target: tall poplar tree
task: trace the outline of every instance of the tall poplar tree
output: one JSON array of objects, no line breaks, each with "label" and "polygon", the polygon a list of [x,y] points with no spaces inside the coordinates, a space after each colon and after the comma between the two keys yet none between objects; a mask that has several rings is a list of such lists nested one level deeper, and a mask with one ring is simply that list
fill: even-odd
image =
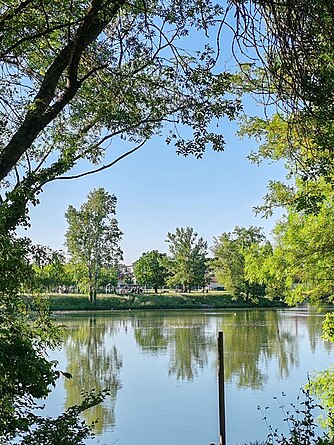
[{"label": "tall poplar tree", "polygon": [[102,267],[114,267],[122,257],[122,253],[119,244],[122,234],[118,226],[118,223],[114,216],[116,212],[116,197],[111,195],[102,188],[97,188],[87,195],[87,201],[81,206],[80,210],[76,210],[73,206],[70,205],[65,215],[69,225],[66,234],[66,244],[70,254],[74,263],[83,266],[89,290],[89,300],[95,302],[99,277]]}]

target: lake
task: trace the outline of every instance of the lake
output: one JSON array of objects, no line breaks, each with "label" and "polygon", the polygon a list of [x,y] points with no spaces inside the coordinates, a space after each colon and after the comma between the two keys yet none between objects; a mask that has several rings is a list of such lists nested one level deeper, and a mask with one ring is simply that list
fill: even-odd
[{"label": "lake", "polygon": [[273,427],[285,428],[284,415],[279,405],[283,403],[289,409],[289,403],[296,403],[301,387],[307,382],[308,372],[323,370],[334,361],[332,344],[321,340],[322,314],[308,309],[207,311],[111,312],[93,315],[89,314],[57,316],[57,322],[67,327],[63,347],[50,353],[50,357],[60,362],[57,368],[73,374],[73,380],[61,379],[47,401],[46,410],[47,414],[58,415],[65,408],[80,401],[80,390],[111,388],[107,401],[84,414],[89,423],[97,419],[95,438],[87,441],[89,445],[105,444],[110,445],[208,445],[212,442],[218,443],[218,428],[217,339],[219,331],[224,331],[227,444],[232,445],[259,439],[266,439],[268,427],[258,406],[266,410],[268,421]]}]

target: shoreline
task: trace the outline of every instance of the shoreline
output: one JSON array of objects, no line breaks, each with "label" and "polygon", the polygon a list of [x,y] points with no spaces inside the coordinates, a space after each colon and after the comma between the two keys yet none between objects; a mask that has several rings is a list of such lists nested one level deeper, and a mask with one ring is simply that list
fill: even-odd
[{"label": "shoreline", "polygon": [[[46,294],[38,297],[47,303],[49,309],[52,313],[59,312],[63,313],[67,312],[71,313],[120,311],[139,310],[189,310],[193,309],[200,310],[231,309],[264,308],[283,308],[288,306],[284,302],[280,301],[271,301],[264,297],[258,297],[252,300],[235,300],[228,292],[201,294],[196,292],[185,294],[146,294],[112,295],[114,296],[99,294],[95,302],[90,302],[86,295]],[[25,296],[26,303],[33,311],[35,304],[32,296]]]}]

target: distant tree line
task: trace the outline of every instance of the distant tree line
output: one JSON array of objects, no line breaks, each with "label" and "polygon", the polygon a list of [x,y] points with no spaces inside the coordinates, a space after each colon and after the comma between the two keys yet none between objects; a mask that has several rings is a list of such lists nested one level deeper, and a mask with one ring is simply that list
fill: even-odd
[{"label": "distant tree line", "polygon": [[168,233],[166,239],[169,250],[169,255],[154,250],[143,253],[133,266],[134,276],[132,282],[130,275],[121,274],[121,266],[122,253],[119,245],[122,235],[115,217],[116,211],[116,197],[99,188],[88,194],[87,200],[78,210],[70,205],[65,215],[68,223],[68,229],[65,236],[69,255],[67,262],[65,253],[60,251],[52,251],[49,247],[35,246],[32,257],[35,284],[44,292],[87,292],[91,301],[95,301],[98,292],[112,291],[120,281],[124,284],[134,283],[144,287],[153,288],[156,293],[159,288],[169,287],[185,292],[200,288],[206,291],[214,275],[220,284],[237,299],[253,299],[259,296],[267,296],[271,298],[282,298],[286,285],[279,281],[273,270],[269,270],[267,264],[274,250],[271,244],[265,237],[260,227],[252,227],[247,228],[237,227],[230,233],[225,232],[215,239],[209,256],[208,243],[190,227],[176,229],[175,233]]}]

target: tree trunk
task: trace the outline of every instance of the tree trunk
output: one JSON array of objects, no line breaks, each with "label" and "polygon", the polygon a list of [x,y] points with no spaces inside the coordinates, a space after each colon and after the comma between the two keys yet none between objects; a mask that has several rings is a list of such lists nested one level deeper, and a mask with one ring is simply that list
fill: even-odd
[{"label": "tree trunk", "polygon": [[93,287],[90,283],[89,288],[89,301],[92,302],[94,301],[94,298]]}]

